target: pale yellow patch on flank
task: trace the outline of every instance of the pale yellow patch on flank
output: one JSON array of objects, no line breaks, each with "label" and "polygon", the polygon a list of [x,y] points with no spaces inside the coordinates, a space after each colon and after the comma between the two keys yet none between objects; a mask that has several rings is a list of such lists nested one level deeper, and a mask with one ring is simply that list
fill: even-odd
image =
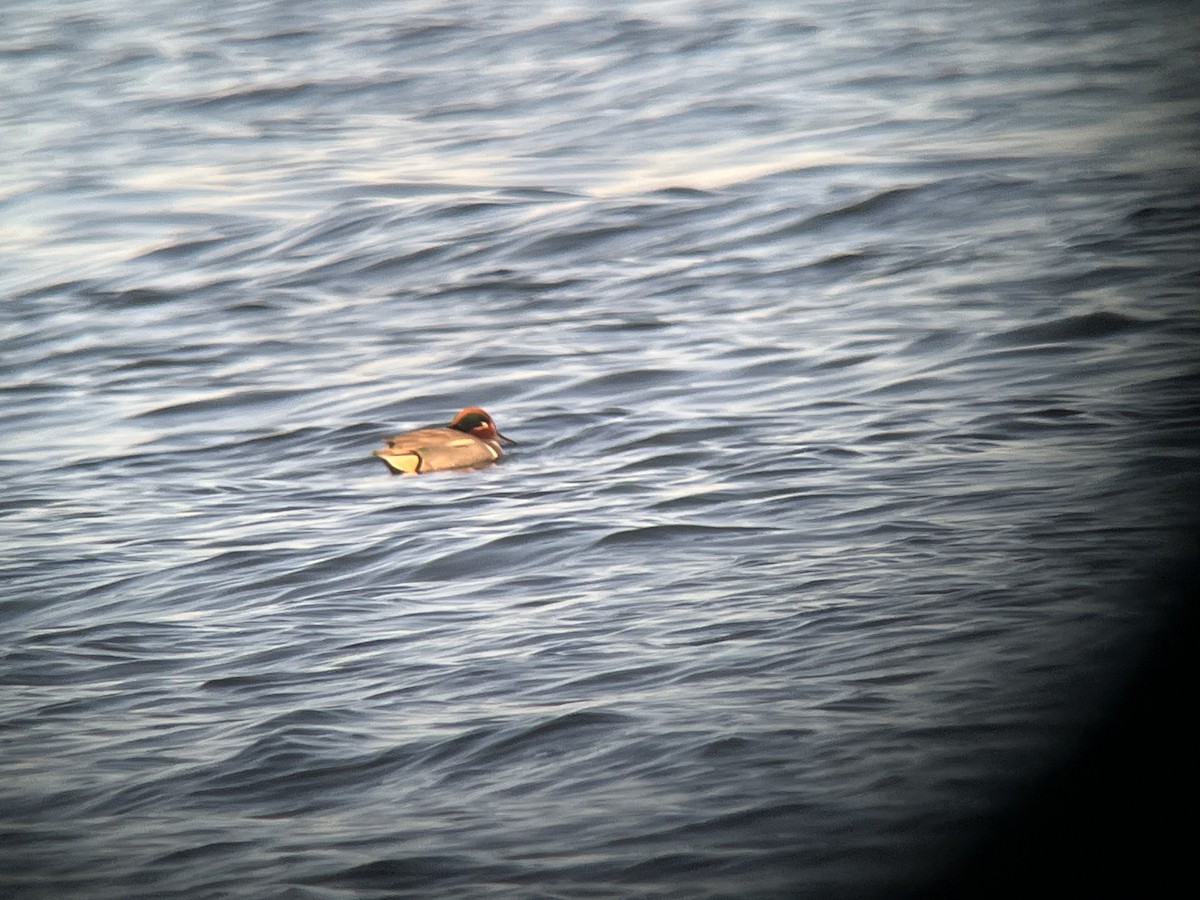
[{"label": "pale yellow patch on flank", "polygon": [[397,454],[393,454],[385,450],[376,450],[373,454],[381,459],[394,471],[405,474],[416,474],[421,461],[418,455],[410,452]]}]

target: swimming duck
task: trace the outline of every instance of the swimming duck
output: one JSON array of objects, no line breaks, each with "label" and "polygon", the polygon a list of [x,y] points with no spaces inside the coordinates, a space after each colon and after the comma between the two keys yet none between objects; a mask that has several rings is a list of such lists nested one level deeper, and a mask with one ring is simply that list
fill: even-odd
[{"label": "swimming duck", "polygon": [[417,474],[446,469],[469,468],[492,462],[501,457],[500,443],[515,444],[516,442],[500,434],[491,416],[479,407],[466,407],[456,414],[448,426],[423,428],[385,439],[388,447],[373,451],[373,455],[380,458],[394,474]]}]

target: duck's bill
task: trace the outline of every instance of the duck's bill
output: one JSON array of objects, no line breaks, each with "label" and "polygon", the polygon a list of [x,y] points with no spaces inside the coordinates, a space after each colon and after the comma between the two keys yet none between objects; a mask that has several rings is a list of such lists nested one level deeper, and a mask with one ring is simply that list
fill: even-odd
[{"label": "duck's bill", "polygon": [[496,434],[498,440],[506,444],[513,445],[518,445],[518,442],[501,434],[498,431]]}]

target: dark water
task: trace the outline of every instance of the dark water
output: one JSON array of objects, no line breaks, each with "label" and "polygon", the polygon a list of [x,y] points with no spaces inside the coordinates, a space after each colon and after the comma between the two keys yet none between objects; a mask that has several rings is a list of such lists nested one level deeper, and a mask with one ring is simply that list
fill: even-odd
[{"label": "dark water", "polygon": [[[15,2],[0,11],[0,564],[0,876],[6,898],[894,896],[927,883],[1029,784],[1071,754],[1170,609],[1179,571],[1195,550],[1200,417],[1199,16],[1190,5],[1111,2],[967,4],[838,3],[221,3],[150,0],[136,4]],[[485,406],[520,447],[489,470],[394,479],[369,454],[384,433],[443,420],[467,404]]]}]

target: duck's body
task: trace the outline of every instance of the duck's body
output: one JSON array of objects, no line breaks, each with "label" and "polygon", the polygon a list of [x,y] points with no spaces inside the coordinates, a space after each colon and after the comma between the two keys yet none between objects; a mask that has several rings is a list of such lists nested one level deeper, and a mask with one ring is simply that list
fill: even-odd
[{"label": "duck's body", "polygon": [[373,451],[373,455],[381,459],[394,474],[420,474],[438,470],[470,468],[493,462],[501,457],[500,443],[515,443],[499,433],[491,416],[478,407],[467,407],[460,411],[448,426],[423,428],[385,439],[388,447]]}]

